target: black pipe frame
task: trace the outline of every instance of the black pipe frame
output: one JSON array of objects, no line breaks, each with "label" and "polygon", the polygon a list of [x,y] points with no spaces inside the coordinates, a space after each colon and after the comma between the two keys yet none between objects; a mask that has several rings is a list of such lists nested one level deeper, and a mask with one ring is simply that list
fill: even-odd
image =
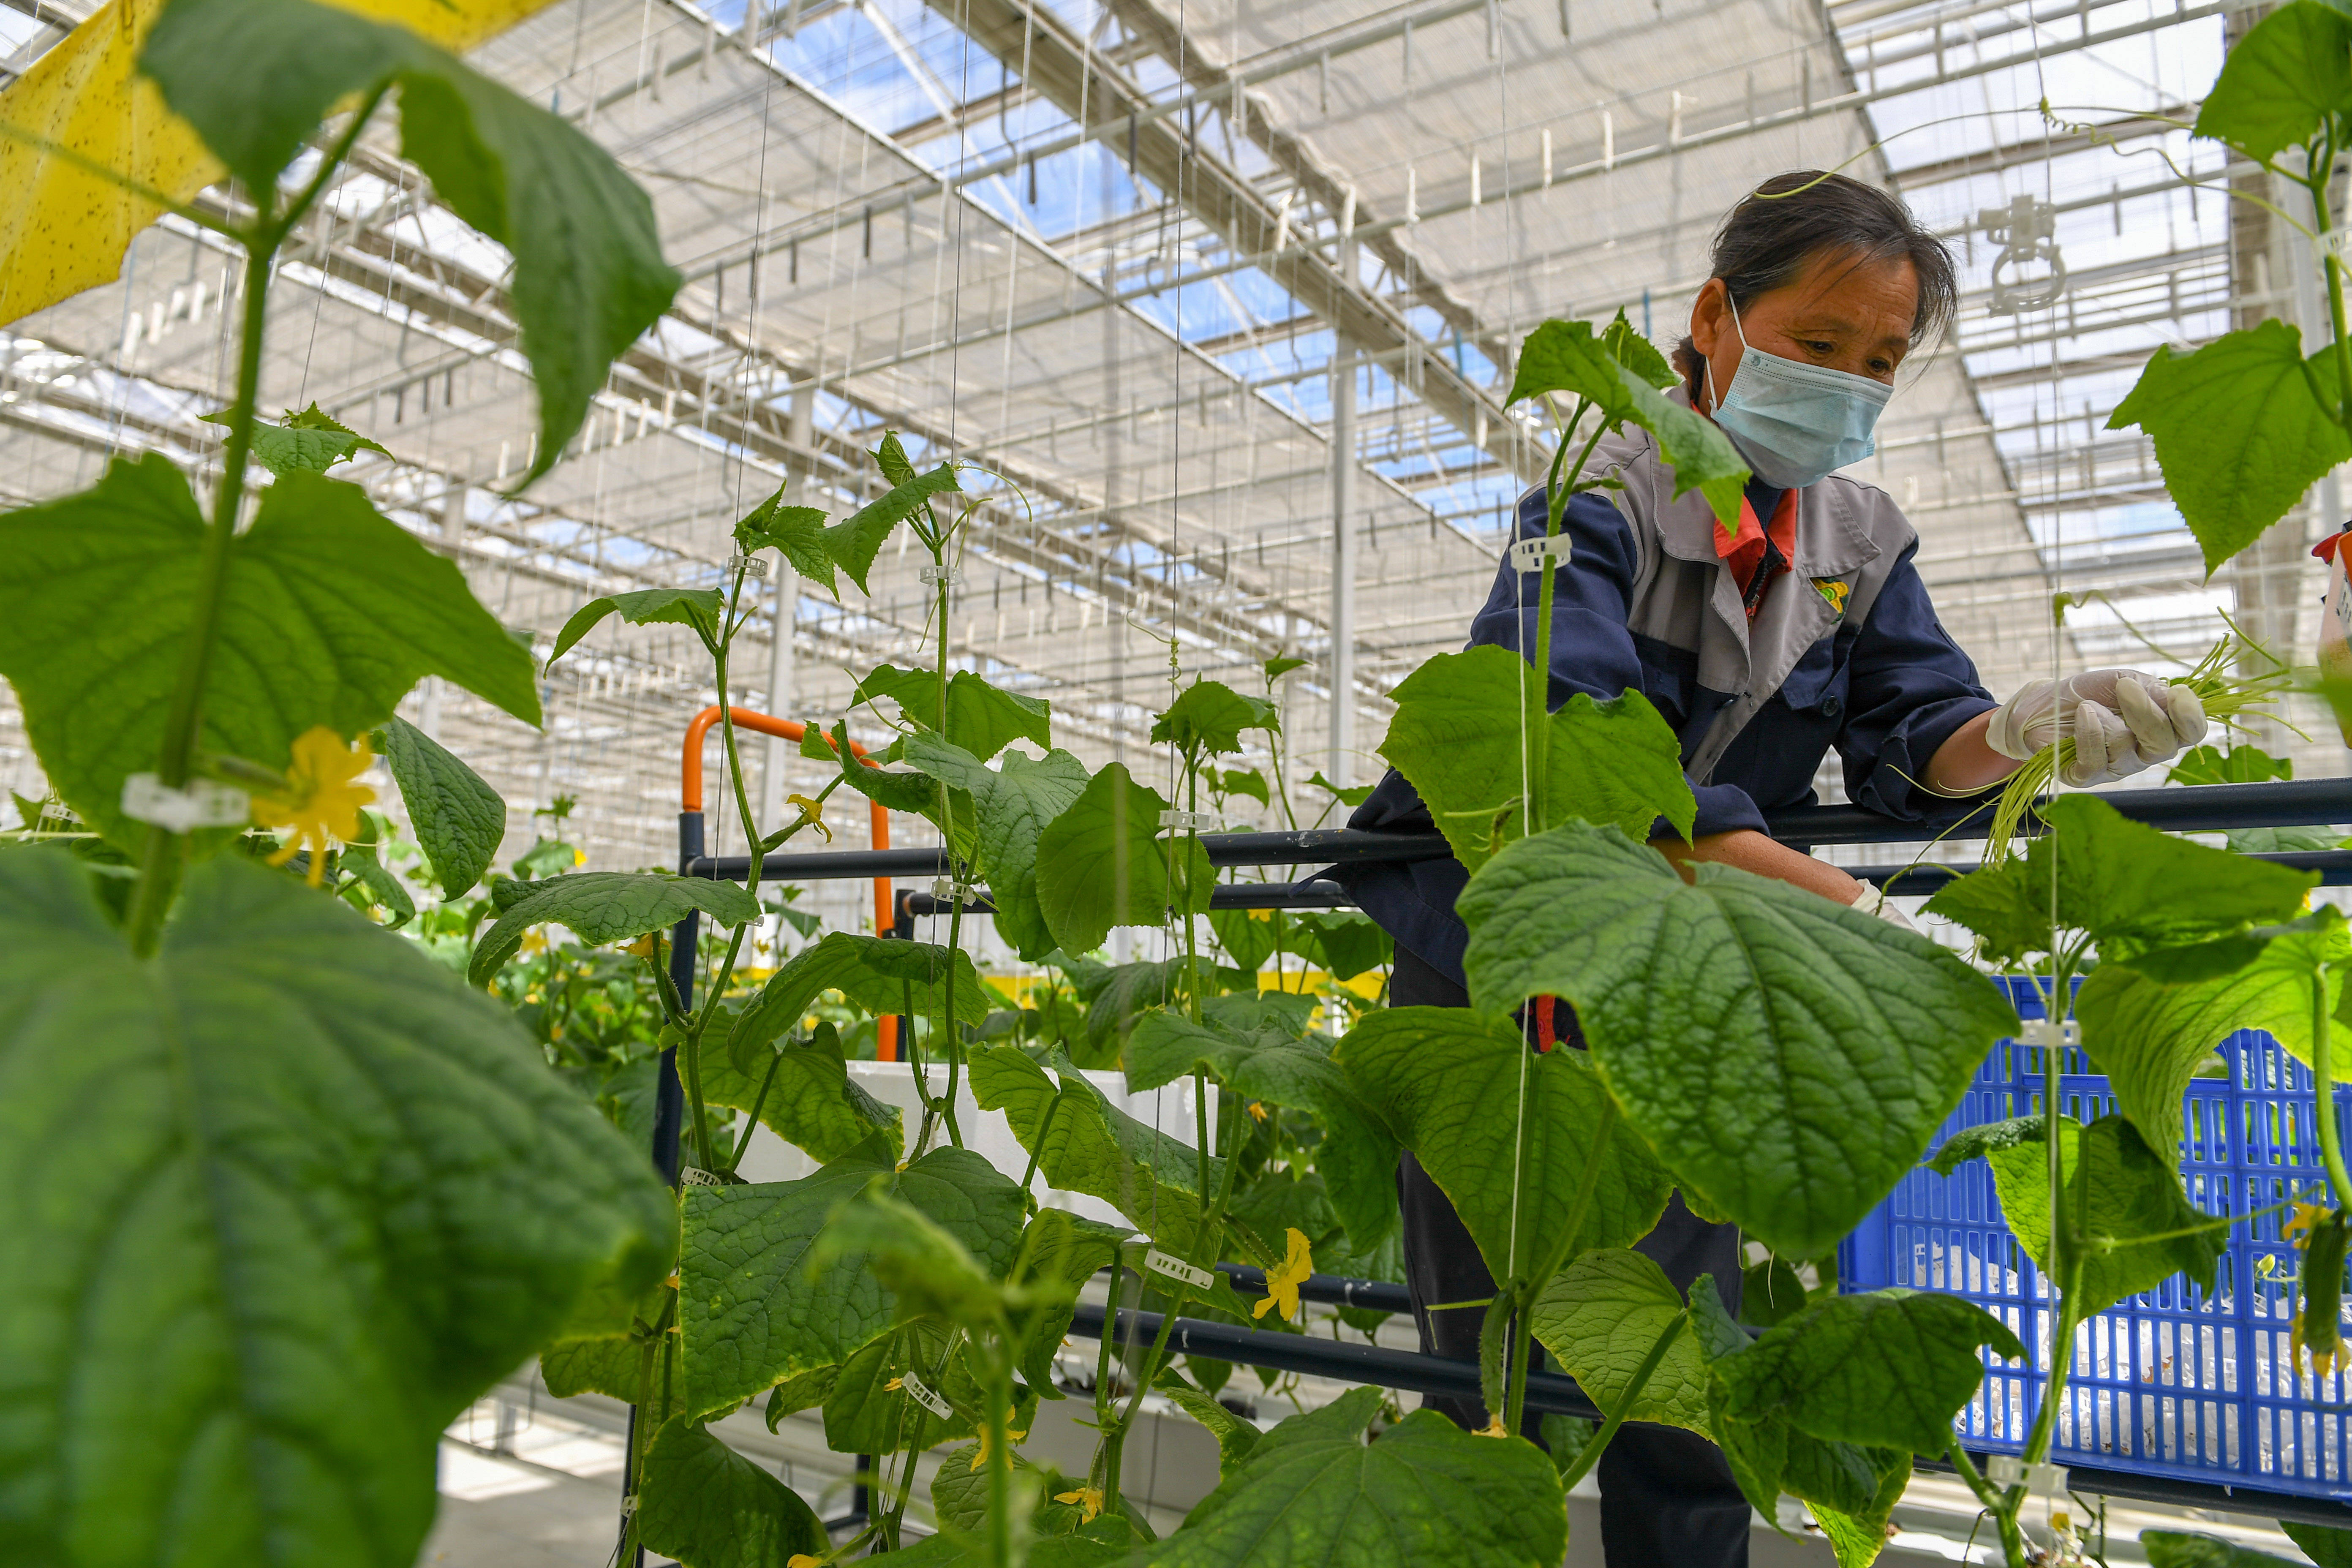
[{"label": "black pipe frame", "polygon": [[[2352,778],[2106,792],[2097,796],[2129,819],[2176,833],[2352,822]],[[1339,865],[1444,859],[1452,854],[1442,836],[1374,833],[1345,828],[1282,833],[1211,834],[1200,839],[1213,864],[1219,866]],[[1909,823],[1851,805],[1797,807],[1764,813],[1769,834],[1784,843],[1807,847],[1864,844],[1927,842],[1980,835],[1990,808],[1989,804]],[[948,873],[943,848],[922,847],[768,855],[762,880],[800,881],[898,876],[935,878]],[[749,856],[708,857],[700,848],[698,824],[696,850],[680,856],[682,874],[740,880],[749,872]]]}]

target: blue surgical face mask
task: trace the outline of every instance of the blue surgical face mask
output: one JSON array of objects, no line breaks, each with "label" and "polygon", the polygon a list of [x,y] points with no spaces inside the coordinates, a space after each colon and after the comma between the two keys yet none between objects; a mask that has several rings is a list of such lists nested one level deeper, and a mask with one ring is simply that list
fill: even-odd
[{"label": "blue surgical face mask", "polygon": [[1747,343],[1734,306],[1732,315],[1745,352],[1729,386],[1718,399],[1713,416],[1761,480],[1780,489],[1804,487],[1874,453],[1874,423],[1891,395],[1891,386],[1872,379],[1765,353]]}]

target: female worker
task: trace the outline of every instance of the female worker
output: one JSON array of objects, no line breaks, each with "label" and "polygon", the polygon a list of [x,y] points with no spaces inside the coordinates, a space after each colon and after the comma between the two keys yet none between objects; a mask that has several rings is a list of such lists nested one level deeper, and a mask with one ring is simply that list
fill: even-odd
[{"label": "female worker", "polygon": [[[1894,195],[1843,176],[1803,172],[1776,176],[1739,203],[1723,223],[1675,363],[1686,383],[1673,394],[1717,421],[1752,469],[1737,535],[1727,533],[1696,489],[1675,501],[1653,439],[1636,427],[1600,443],[1592,465],[1615,470],[1623,488],[1577,495],[1563,521],[1573,556],[1557,566],[1549,703],[1640,689],[1676,730],[1698,809],[1693,839],[1655,841],[1675,861],[1715,860],[1909,924],[1874,888],[1765,835],[1763,810],[1812,803],[1811,779],[1830,746],[1838,749],[1852,801],[1893,816],[1916,820],[1933,796],[1968,796],[1994,785],[2063,730],[2078,742],[2069,784],[2096,784],[2135,773],[2201,739],[2206,719],[2193,692],[2137,671],[2104,670],[2040,682],[1997,704],[1937,619],[1913,561],[1918,536],[1885,493],[1832,471],[1872,455],[1874,426],[1907,352],[1950,322],[1958,294],[1951,256]],[[1626,1426],[1599,1463],[1604,1552],[1614,1568],[1745,1564],[1750,1512],[1717,1449],[1678,1428]],[[1358,902],[1396,942],[1392,1005],[1466,1005],[1461,964],[1467,934],[1453,909],[1465,872],[1450,860],[1346,869]],[[1406,1268],[1424,1351],[1475,1361],[1483,1307],[1430,1310],[1426,1304],[1484,1300],[1495,1286],[1445,1196],[1407,1153],[1399,1173]],[[1736,1310],[1741,1263],[1736,1229],[1698,1220],[1676,1194],[1642,1248],[1682,1288],[1708,1272]],[[1533,647],[1537,594],[1505,567],[1471,629],[1471,643]],[[1392,771],[1352,819],[1356,828],[1427,832],[1432,822],[1412,787]],[[1520,498],[1517,538],[1543,535],[1547,501],[1540,485]],[[1474,1429],[1487,1417],[1470,1402],[1447,1413]],[[1580,1047],[1572,1019],[1559,1032]]]}]

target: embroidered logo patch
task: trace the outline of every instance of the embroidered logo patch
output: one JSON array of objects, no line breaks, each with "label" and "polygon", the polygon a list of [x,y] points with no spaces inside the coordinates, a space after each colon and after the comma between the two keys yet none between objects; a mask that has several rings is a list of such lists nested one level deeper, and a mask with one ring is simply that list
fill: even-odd
[{"label": "embroidered logo patch", "polygon": [[1851,585],[1844,581],[1835,578],[1814,578],[1812,584],[1837,616],[1844,615]]}]

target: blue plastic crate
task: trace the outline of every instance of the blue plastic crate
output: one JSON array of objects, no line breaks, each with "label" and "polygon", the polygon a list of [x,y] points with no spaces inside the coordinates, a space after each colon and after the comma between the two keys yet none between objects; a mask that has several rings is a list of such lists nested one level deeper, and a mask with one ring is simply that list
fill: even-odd
[{"label": "blue plastic crate", "polygon": [[[2284,1214],[2234,1226],[2210,1298],[2178,1277],[2079,1327],[2052,1458],[2060,1463],[2324,1498],[2352,1500],[2352,1378],[2294,1373],[2288,1346],[2294,1288],[2259,1271],[2265,1258],[2276,1275],[2292,1275],[2298,1257],[2280,1237]],[[1974,1160],[1947,1178],[1916,1168],[1839,1249],[1843,1289],[1901,1286],[1962,1295],[2005,1321],[2033,1353],[2031,1366],[1988,1356],[1986,1385],[1960,1418],[1969,1448],[2019,1453],[2041,1405],[2053,1318],[2045,1282],[2003,1223],[1988,1167]],[[2195,1079],[2187,1094],[2183,1171],[2190,1201],[2205,1212],[2246,1215],[2320,1184],[2312,1075],[2264,1033],[2244,1031],[2222,1044],[2228,1076]],[[1963,1128],[2040,1111],[2044,1079],[2042,1047],[2001,1041],[1931,1147]],[[2063,1110],[2085,1122],[2116,1109],[2106,1080],[2074,1048],[2062,1065]],[[2005,981],[2023,1019],[2043,1016],[2030,983]]]}]

